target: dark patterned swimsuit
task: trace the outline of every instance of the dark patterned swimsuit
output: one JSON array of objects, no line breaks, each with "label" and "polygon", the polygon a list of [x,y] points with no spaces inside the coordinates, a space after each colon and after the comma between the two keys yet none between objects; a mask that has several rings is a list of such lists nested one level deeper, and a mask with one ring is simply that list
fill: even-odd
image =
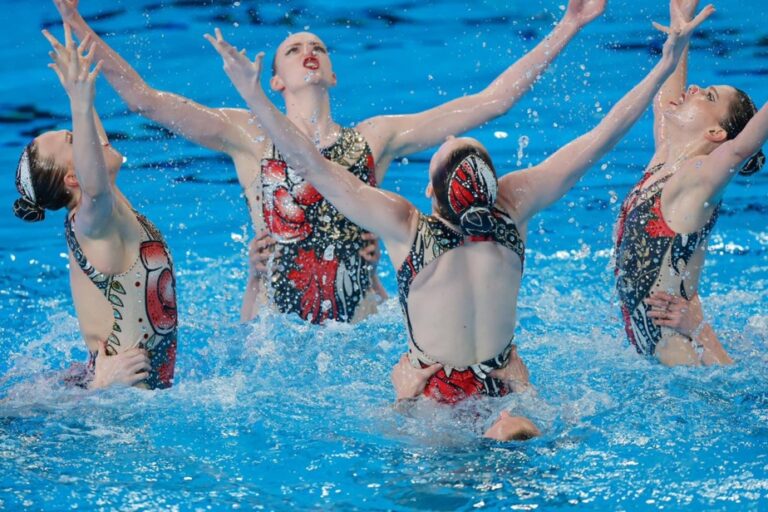
[{"label": "dark patterned swimsuit", "polygon": [[615,275],[626,333],[629,340],[641,354],[652,355],[662,337],[661,328],[655,325],[647,315],[651,308],[643,302],[654,291],[658,290],[689,299],[684,285],[688,266],[696,251],[706,251],[706,243],[718,217],[719,204],[705,225],[696,232],[685,234],[676,233],[667,224],[662,214],[661,198],[664,185],[673,174],[665,176],[643,190],[643,185],[665,164],[660,164],[648,170],[623,203],[617,225],[617,232],[615,249],[616,259]]},{"label": "dark patterned swimsuit", "polygon": [[[289,167],[274,146],[270,145],[261,165],[264,219],[271,236],[276,240],[280,250],[280,259],[271,276],[271,292],[273,301],[282,313],[297,313],[300,317],[313,323],[321,323],[329,319],[346,322],[352,321],[358,306],[371,286],[371,267],[358,252],[367,244],[362,238],[363,230],[338,212],[317,190]],[[376,186],[372,153],[365,139],[356,130],[344,128],[340,137],[333,145],[320,151],[326,158],[343,166],[365,183]]]},{"label": "dark patterned swimsuit", "polygon": [[[524,243],[513,220],[501,210],[494,209],[494,230],[487,236],[466,236],[451,229],[434,217],[420,214],[416,235],[407,257],[397,272],[399,298],[408,330],[410,343],[409,357],[414,366],[426,367],[437,362],[420,348],[414,337],[408,306],[408,297],[413,280],[425,267],[450,250],[461,246],[468,242],[495,242],[513,251],[520,258],[521,266],[524,262]],[[445,366],[430,379],[424,391],[425,395],[442,402],[455,403],[471,395],[480,394],[491,396],[502,396],[508,393],[507,387],[499,380],[488,376],[491,370],[506,367],[513,344],[511,339],[502,353],[489,360],[462,368]]]},{"label": "dark patterned swimsuit", "polygon": [[[72,226],[74,215],[65,220],[65,233],[68,245],[76,262],[90,280],[103,294],[113,308],[113,328],[106,340],[106,354],[113,355],[138,345],[145,347],[149,353],[151,368],[149,376],[144,382],[150,389],[171,387],[173,380],[177,341],[177,318],[175,280],[172,261],[168,247],[159,230],[141,214],[134,212],[141,227],[141,238],[137,260],[126,272],[114,275],[106,275],[95,269],[82,250]],[[92,371],[95,361],[95,353],[92,352],[88,367]]]}]

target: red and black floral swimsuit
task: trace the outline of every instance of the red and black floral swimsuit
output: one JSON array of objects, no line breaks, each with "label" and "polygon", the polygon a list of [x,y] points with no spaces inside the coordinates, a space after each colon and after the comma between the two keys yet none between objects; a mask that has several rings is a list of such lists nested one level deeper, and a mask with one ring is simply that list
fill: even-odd
[{"label": "red and black floral swimsuit", "polygon": [[[338,212],[316,189],[292,170],[272,144],[261,164],[263,213],[267,228],[279,246],[280,258],[271,275],[271,297],[282,313],[296,313],[303,319],[318,324],[330,319],[345,322],[351,321],[359,304],[371,286],[371,266],[358,253],[367,244],[362,238],[363,230]],[[356,130],[344,128],[338,140],[332,145],[320,151],[326,158],[343,166],[365,183],[376,186],[372,153],[365,139]]]},{"label": "red and black floral swimsuit", "polygon": [[[106,275],[95,269],[83,252],[72,227],[74,216],[66,218],[65,232],[68,245],[76,262],[91,281],[104,295],[113,308],[113,330],[106,339],[106,353],[112,355],[138,345],[144,346],[149,353],[151,365],[149,377],[143,382],[151,389],[171,387],[173,383],[177,342],[177,318],[175,280],[172,261],[168,247],[159,230],[141,214],[134,212],[141,227],[141,238],[138,258],[126,272],[115,275]],[[90,366],[92,367],[95,356],[92,352]]]},{"label": "red and black floral swimsuit", "polygon": [[[493,208],[492,228],[487,236],[467,236],[451,229],[434,216],[419,215],[417,232],[407,257],[397,272],[399,299],[408,330],[410,343],[409,358],[414,367],[425,367],[438,362],[423,351],[415,340],[408,306],[408,298],[413,281],[422,270],[450,250],[462,246],[468,242],[496,242],[517,254],[523,265],[525,246],[514,220],[503,211]],[[423,394],[438,401],[446,403],[455,403],[473,395],[503,396],[510,392],[503,382],[490,376],[492,370],[502,368],[508,364],[514,340],[510,339],[503,351],[494,358],[462,368],[457,368],[446,365],[429,379]]]},{"label": "red and black floral swimsuit", "polygon": [[617,289],[619,296],[626,333],[629,340],[641,354],[652,355],[662,337],[662,331],[648,316],[650,308],[644,301],[653,291],[658,290],[689,299],[684,284],[687,274],[687,267],[696,251],[706,251],[706,243],[718,217],[719,204],[705,225],[696,232],[685,234],[675,232],[667,224],[662,214],[661,199],[664,185],[673,174],[663,177],[644,190],[643,185],[665,164],[660,164],[648,170],[623,203],[617,225],[615,250],[616,264],[615,271]]}]

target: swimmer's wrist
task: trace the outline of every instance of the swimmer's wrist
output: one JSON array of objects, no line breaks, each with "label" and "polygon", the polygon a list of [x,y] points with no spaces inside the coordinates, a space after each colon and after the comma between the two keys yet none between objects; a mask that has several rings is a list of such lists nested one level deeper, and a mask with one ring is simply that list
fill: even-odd
[{"label": "swimmer's wrist", "polygon": [[691,332],[689,336],[690,340],[698,341],[707,325],[706,321],[702,319],[699,323]]}]

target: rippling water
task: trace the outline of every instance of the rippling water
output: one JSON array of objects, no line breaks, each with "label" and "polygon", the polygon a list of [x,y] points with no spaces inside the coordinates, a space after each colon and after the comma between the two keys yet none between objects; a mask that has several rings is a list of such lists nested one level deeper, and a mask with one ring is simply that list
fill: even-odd
[{"label": "rippling water", "polygon": [[[121,189],[166,233],[176,260],[181,324],[176,386],[164,392],[117,389],[93,394],[61,387],[58,376],[72,362],[86,358],[68,292],[62,213],[36,226],[23,225],[0,208],[0,341],[5,357],[0,360],[0,509],[171,510],[243,509],[546,510],[762,510],[768,507],[768,272],[768,231],[765,226],[768,174],[734,180],[712,240],[702,290],[706,310],[737,363],[730,368],[666,369],[637,357],[624,340],[612,291],[610,232],[621,200],[651,155],[649,117],[566,198],[531,224],[528,261],[521,291],[517,339],[535,385],[536,392],[450,408],[422,402],[407,416],[392,410],[389,370],[405,347],[402,319],[393,299],[361,326],[333,325],[323,329],[267,314],[246,326],[238,325],[237,314],[245,272],[246,210],[229,161],[183,141],[126,111],[104,82],[99,84],[99,106],[116,145],[130,157],[120,180]],[[545,32],[558,3],[540,0],[525,4],[438,2],[433,4],[365,2],[350,6],[305,2],[260,5],[214,2],[86,2],[84,14],[104,13],[93,25],[156,86],[179,92],[212,106],[241,104],[200,35],[218,24],[236,43],[271,51],[289,30],[316,30],[331,47],[340,82],[332,101],[339,120],[346,123],[384,112],[412,112],[480,88]],[[656,57],[661,40],[650,39],[649,18],[665,20],[663,2],[613,1],[605,17],[580,35],[536,89],[508,115],[475,132],[503,170],[528,165],[593,125]],[[10,205],[15,193],[11,176],[21,146],[38,131],[68,125],[67,104],[53,75],[44,67],[47,49],[37,30],[56,21],[52,5],[4,2],[17,16],[4,52],[0,102],[0,162],[8,171],[0,202]],[[761,2],[737,0],[718,2],[719,13],[693,43],[691,81],[698,83],[732,83],[752,93],[758,105],[765,101],[768,44],[767,9]],[[476,435],[503,408],[530,416],[542,429],[543,437],[526,443],[497,444]],[[394,164],[383,186],[403,193],[422,207],[428,152]],[[386,258],[379,271],[388,290],[395,292],[394,274]]]}]

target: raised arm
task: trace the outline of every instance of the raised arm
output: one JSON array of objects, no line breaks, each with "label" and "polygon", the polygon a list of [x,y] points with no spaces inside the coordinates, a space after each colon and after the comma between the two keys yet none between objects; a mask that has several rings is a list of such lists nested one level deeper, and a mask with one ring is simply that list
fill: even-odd
[{"label": "raised arm", "polygon": [[661,59],[645,78],[618,102],[595,128],[563,147],[538,166],[506,175],[500,181],[500,197],[513,205],[518,220],[523,222],[562,197],[583,175],[589,168],[615,146],[641,116],[663,83],[674,70],[690,38],[692,31],[713,12],[714,8],[710,4],[693,20],[671,30],[657,26],[669,32]]},{"label": "raised arm", "polygon": [[459,98],[424,112],[410,115],[375,117],[361,124],[371,134],[370,139],[381,145],[384,159],[410,154],[442,142],[447,136],[465,132],[506,113],[531,87],[541,74],[582,27],[601,14],[605,6],[605,0],[571,0],[564,16],[549,35],[532,50],[508,68],[485,89],[479,93]]},{"label": "raised arm", "polygon": [[70,100],[73,125],[72,147],[74,168],[82,198],[79,207],[78,225],[91,236],[98,237],[112,222],[116,213],[114,192],[102,150],[99,134],[99,126],[93,105],[95,92],[94,83],[101,66],[101,62],[90,72],[90,67],[94,57],[93,44],[87,55],[83,55],[84,44],[75,47],[69,26],[65,24],[65,45],[61,45],[50,33],[45,33],[55,50],[50,54],[54,61],[50,66],[56,73]]},{"label": "raised arm", "polygon": [[415,209],[412,204],[399,195],[368,186],[341,166],[324,158],[308,138],[283,114],[268,100],[259,82],[263,53],[259,53],[253,62],[223,39],[220,31],[216,28],[216,37],[204,35],[223,58],[225,71],[239,92],[255,115],[290,167],[313,184],[317,190],[343,214],[358,225],[382,237],[385,242],[408,243],[410,236],[410,222]]},{"label": "raised arm", "polygon": [[248,125],[248,114],[245,110],[208,108],[182,96],[157,90],[149,86],[133,68],[98,36],[85,21],[77,10],[79,0],[53,0],[64,22],[70,24],[81,41],[87,37],[95,43],[95,58],[103,61],[103,75],[132,111],[136,112],[193,141],[208,148],[232,154],[236,152],[250,150],[252,138],[248,136],[243,127]]},{"label": "raised arm", "polygon": [[[656,152],[660,152],[664,138],[664,118],[662,114],[671,101],[678,101],[687,86],[687,72],[689,45],[686,45],[674,71],[664,83],[653,101],[654,125],[654,137]],[[696,11],[699,0],[670,0],[670,20],[671,26],[681,26],[691,20]]]},{"label": "raised arm", "polygon": [[694,159],[686,165],[683,171],[696,174],[695,186],[700,190],[699,199],[713,204],[720,198],[729,182],[745,164],[749,159],[756,159],[751,164],[753,172],[762,167],[765,161],[765,156],[761,149],[768,138],[768,101],[760,109],[748,123],[741,133],[731,140],[725,142],[707,156]]}]

